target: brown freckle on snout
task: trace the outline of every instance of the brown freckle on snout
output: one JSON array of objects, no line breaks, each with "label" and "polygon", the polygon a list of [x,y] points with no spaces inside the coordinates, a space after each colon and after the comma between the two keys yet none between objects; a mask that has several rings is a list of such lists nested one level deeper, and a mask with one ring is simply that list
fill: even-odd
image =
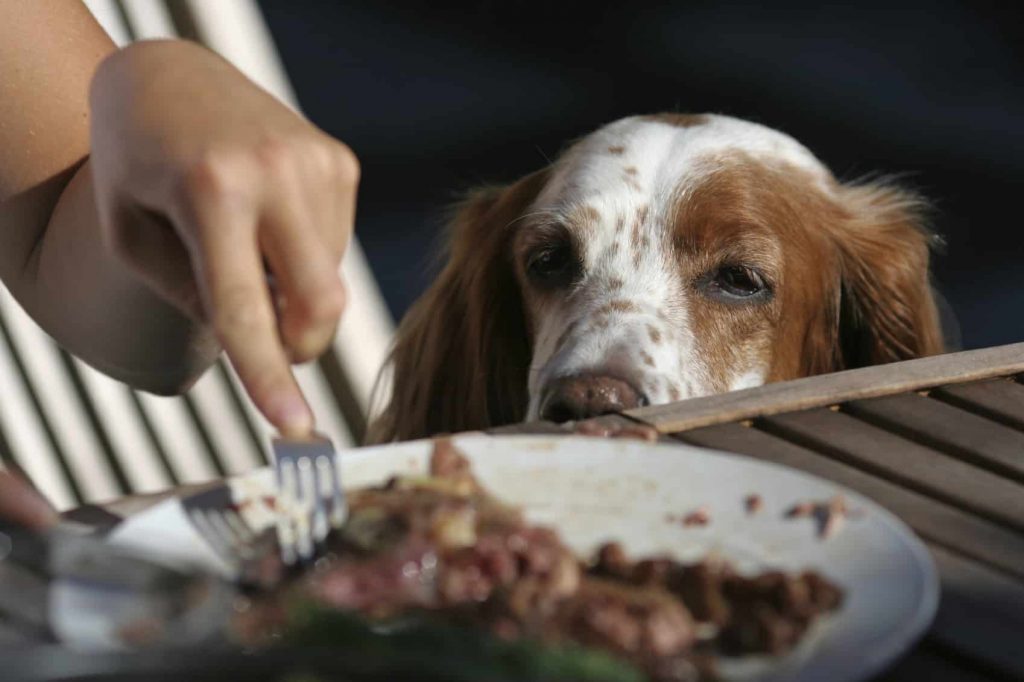
[{"label": "brown freckle on snout", "polygon": [[616,218],[615,232],[618,233],[622,231],[625,225],[625,217],[621,215]]},{"label": "brown freckle on snout", "polygon": [[580,211],[580,219],[587,223],[599,222],[601,219],[601,215],[599,211],[592,206],[585,206]]},{"label": "brown freckle on snout", "polygon": [[[635,250],[641,248],[641,240],[643,236],[643,227],[647,219],[648,209],[647,205],[643,205],[637,209],[633,225],[631,239],[631,243]],[[639,257],[637,256],[633,260],[639,265]]]},{"label": "brown freckle on snout", "polygon": [[608,146],[608,152],[614,155],[622,155],[625,151],[625,147],[618,145]]},{"label": "brown freckle on snout", "polygon": [[674,386],[670,387],[668,392],[670,400],[674,401],[678,401],[680,398],[680,392],[678,388]]},{"label": "brown freckle on snout", "polygon": [[620,248],[619,243],[614,241],[608,250],[609,255],[613,256],[617,254]]},{"label": "brown freckle on snout", "polygon": [[633,176],[637,175],[638,171],[635,166],[628,166],[624,168],[624,173],[629,176]]},{"label": "brown freckle on snout", "polygon": [[633,253],[633,262],[634,268],[640,268],[642,259],[642,251],[638,249]]},{"label": "brown freckle on snout", "polygon": [[648,213],[648,206],[645,204],[637,209],[637,215],[636,219],[638,224],[642,224],[646,222],[647,217]]},{"label": "brown freckle on snout", "polygon": [[595,320],[594,324],[594,328],[599,330],[603,330],[608,328],[609,324],[607,317],[601,316]]},{"label": "brown freckle on snout", "polygon": [[649,367],[654,367],[654,360],[651,355],[644,351],[640,351],[640,355],[643,363]]},{"label": "brown freckle on snout", "polygon": [[635,312],[639,311],[638,305],[634,302],[622,299],[615,299],[602,306],[597,312],[598,315],[603,315],[612,312]]},{"label": "brown freckle on snout", "polygon": [[609,281],[609,288],[613,290],[618,290],[622,288],[624,284],[623,280],[619,278],[611,278]]},{"label": "brown freckle on snout", "polygon": [[647,328],[652,343],[657,344],[661,343],[662,336],[661,332],[655,327],[649,324]]}]

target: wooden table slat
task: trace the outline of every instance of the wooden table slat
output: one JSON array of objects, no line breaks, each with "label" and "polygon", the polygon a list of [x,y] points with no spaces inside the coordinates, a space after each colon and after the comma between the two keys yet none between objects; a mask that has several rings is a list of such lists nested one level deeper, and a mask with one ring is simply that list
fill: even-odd
[{"label": "wooden table slat", "polygon": [[650,424],[665,432],[673,432],[789,411],[821,407],[853,400],[1008,375],[1024,371],[1024,342],[991,348],[928,357],[887,365],[881,365],[776,383],[754,388],[690,399],[678,403],[646,407],[628,411],[626,415]]},{"label": "wooden table slat", "polygon": [[759,428],[876,474],[896,483],[927,494],[1024,532],[1024,485],[1018,483],[901,437],[848,415],[823,408],[775,415],[756,421]]},{"label": "wooden table slat", "polygon": [[984,381],[950,385],[941,387],[931,392],[931,397],[944,401],[1016,429],[1024,430],[1024,385],[1009,379],[995,379]]},{"label": "wooden table slat", "polygon": [[939,609],[928,637],[966,657],[980,660],[1014,678],[1024,679],[1024,658],[1020,650],[1024,628],[1024,585],[943,548],[931,545],[930,549],[939,570],[942,592]]},{"label": "wooden table slat", "polygon": [[793,467],[848,487],[880,503],[925,537],[1005,572],[1024,581],[1024,537],[1009,530],[949,505],[875,476],[768,433],[737,424],[724,424],[675,434],[677,438],[690,443],[743,454]]},{"label": "wooden table slat", "polygon": [[850,402],[843,405],[843,411],[916,441],[951,454],[1018,481],[1024,481],[1024,433],[939,401],[911,393]]}]

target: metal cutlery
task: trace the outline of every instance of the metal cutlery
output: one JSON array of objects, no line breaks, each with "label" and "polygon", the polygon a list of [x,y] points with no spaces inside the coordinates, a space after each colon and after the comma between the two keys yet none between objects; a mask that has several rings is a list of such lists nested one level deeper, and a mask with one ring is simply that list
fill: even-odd
[{"label": "metal cutlery", "polygon": [[58,527],[41,534],[15,527],[0,526],[0,624],[29,641],[46,642],[60,641],[91,650],[155,645],[182,645],[221,640],[235,588],[210,574],[172,569],[107,544],[102,538]]},{"label": "metal cutlery", "polygon": [[321,434],[315,434],[308,439],[275,438],[272,443],[274,455],[277,490],[276,514],[278,539],[283,562],[290,565],[299,560],[308,561],[313,558],[332,528],[341,528],[347,516],[347,505],[341,484],[337,453],[329,438]]}]

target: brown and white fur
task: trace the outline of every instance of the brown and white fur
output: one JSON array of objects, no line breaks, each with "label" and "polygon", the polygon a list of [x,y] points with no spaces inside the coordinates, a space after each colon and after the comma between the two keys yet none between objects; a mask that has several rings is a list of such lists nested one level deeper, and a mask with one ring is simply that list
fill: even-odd
[{"label": "brown and white fur", "polygon": [[889,362],[942,352],[942,340],[929,282],[929,233],[922,227],[922,203],[915,195],[884,182],[841,183],[804,147],[786,134],[724,115],[665,115],[620,119],[579,140],[552,165],[507,187],[479,190],[461,205],[452,222],[448,264],[400,325],[392,357],[393,397],[371,430],[370,440],[406,439],[540,418],[581,418],[614,409],[667,402],[864,365]]}]

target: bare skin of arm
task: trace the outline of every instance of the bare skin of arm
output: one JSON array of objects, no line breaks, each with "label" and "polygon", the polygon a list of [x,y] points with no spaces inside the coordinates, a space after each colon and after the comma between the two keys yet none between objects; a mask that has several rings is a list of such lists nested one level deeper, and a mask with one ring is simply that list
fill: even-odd
[{"label": "bare skin of arm", "polygon": [[33,530],[44,530],[55,525],[59,519],[57,512],[40,493],[35,490],[25,481],[6,471],[0,471],[0,522],[12,523]]},{"label": "bare skin of arm", "polygon": [[[173,393],[188,387],[224,348],[256,405],[282,431],[298,435],[312,428],[312,417],[291,372],[290,363],[312,359],[329,345],[344,304],[344,289],[336,271],[351,234],[359,167],[352,152],[282,105],[217,56],[195,45],[179,41],[143,43],[118,51],[81,3],[68,0],[0,0],[0,241],[0,277],[28,313],[65,348],[109,375],[150,392]],[[278,284],[273,296],[266,283],[267,266]]]}]

